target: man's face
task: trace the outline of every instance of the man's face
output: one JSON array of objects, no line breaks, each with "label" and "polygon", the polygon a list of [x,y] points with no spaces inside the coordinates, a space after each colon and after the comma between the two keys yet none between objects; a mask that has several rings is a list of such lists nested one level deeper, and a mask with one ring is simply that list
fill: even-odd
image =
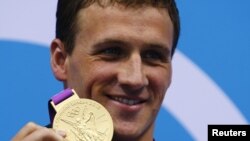
[{"label": "man's face", "polygon": [[113,119],[115,131],[115,137],[126,137],[139,138],[145,133],[144,140],[146,137],[152,137],[153,125],[155,118],[160,107],[166,91],[170,84],[171,80],[171,53],[173,37],[173,27],[169,16],[165,9],[158,9],[151,7],[144,7],[136,9],[132,8],[128,8],[118,5],[102,8],[97,5],[93,5],[78,12],[78,32],[76,35],[75,46],[72,55],[66,57],[66,77],[65,82],[67,87],[74,88],[81,98],[90,98],[100,103],[107,108]]}]

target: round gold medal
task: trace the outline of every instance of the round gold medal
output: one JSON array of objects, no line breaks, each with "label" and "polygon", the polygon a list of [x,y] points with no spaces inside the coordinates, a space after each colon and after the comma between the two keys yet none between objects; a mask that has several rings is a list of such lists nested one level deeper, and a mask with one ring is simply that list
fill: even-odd
[{"label": "round gold medal", "polygon": [[59,110],[55,116],[53,123],[53,128],[66,131],[67,135],[65,139],[67,141],[111,141],[113,134],[113,124],[112,119],[110,115],[106,109],[100,104],[95,101],[88,99],[78,99],[71,101],[65,105]]}]

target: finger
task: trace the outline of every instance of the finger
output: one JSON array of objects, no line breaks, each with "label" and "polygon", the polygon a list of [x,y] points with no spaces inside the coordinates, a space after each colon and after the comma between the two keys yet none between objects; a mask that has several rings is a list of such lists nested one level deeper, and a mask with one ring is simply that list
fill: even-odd
[{"label": "finger", "polygon": [[22,128],[12,140],[13,141],[17,141],[26,140],[31,141],[38,140],[36,141],[43,140],[61,140],[66,137],[66,132],[65,132],[61,130],[54,130],[50,128],[51,129],[45,128],[47,127],[40,126],[32,122],[29,122]]},{"label": "finger", "polygon": [[12,141],[17,141],[21,140],[27,136],[31,133],[34,132],[34,131],[40,129],[38,128],[42,128],[43,127],[39,126],[32,122],[30,122],[26,124],[16,135],[16,136],[13,137]]},{"label": "finger", "polygon": [[62,137],[65,138],[66,136],[66,132],[62,130],[58,130],[54,131],[57,132],[55,133]]},{"label": "finger", "polygon": [[23,141],[62,141],[66,136],[65,132],[61,131],[55,131],[51,129],[45,128],[41,128],[37,130],[36,130],[24,138]]}]

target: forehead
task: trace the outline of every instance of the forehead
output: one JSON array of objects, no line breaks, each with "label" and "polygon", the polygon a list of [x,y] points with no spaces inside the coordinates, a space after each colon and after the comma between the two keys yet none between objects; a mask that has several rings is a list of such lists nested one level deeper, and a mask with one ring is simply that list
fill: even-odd
[{"label": "forehead", "polygon": [[147,36],[153,35],[151,39],[165,40],[168,45],[172,47],[173,33],[173,25],[169,15],[166,8],[157,8],[149,6],[135,7],[126,7],[122,5],[116,4],[104,7],[102,7],[97,4],[93,4],[87,8],[81,9],[78,13],[77,20],[77,24],[79,31],[86,33],[89,37],[93,33],[99,32],[99,33],[104,35],[104,31],[108,34],[107,29],[110,33],[125,36],[134,35],[133,37],[142,35]]},{"label": "forehead", "polygon": [[95,3],[86,8],[81,9],[78,13],[78,19],[81,18],[86,19],[86,21],[85,22],[90,20],[89,18],[95,19],[95,18],[108,20],[114,16],[116,16],[116,18],[120,17],[120,19],[122,19],[128,17],[133,18],[136,20],[143,18],[146,16],[152,20],[150,21],[159,20],[170,20],[171,22],[167,9],[165,8],[158,8],[150,6],[144,5],[146,6],[129,7],[119,4],[108,5],[106,6],[101,6]]}]

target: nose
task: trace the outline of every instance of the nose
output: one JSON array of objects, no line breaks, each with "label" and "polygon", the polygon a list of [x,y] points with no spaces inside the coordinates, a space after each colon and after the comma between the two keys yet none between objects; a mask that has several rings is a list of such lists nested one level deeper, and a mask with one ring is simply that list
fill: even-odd
[{"label": "nose", "polygon": [[126,87],[131,89],[132,90],[138,90],[148,85],[148,83],[149,83],[143,67],[143,63],[139,54],[132,54],[127,60],[122,63],[119,69],[120,70],[118,74],[118,81],[120,85],[126,86]]}]

